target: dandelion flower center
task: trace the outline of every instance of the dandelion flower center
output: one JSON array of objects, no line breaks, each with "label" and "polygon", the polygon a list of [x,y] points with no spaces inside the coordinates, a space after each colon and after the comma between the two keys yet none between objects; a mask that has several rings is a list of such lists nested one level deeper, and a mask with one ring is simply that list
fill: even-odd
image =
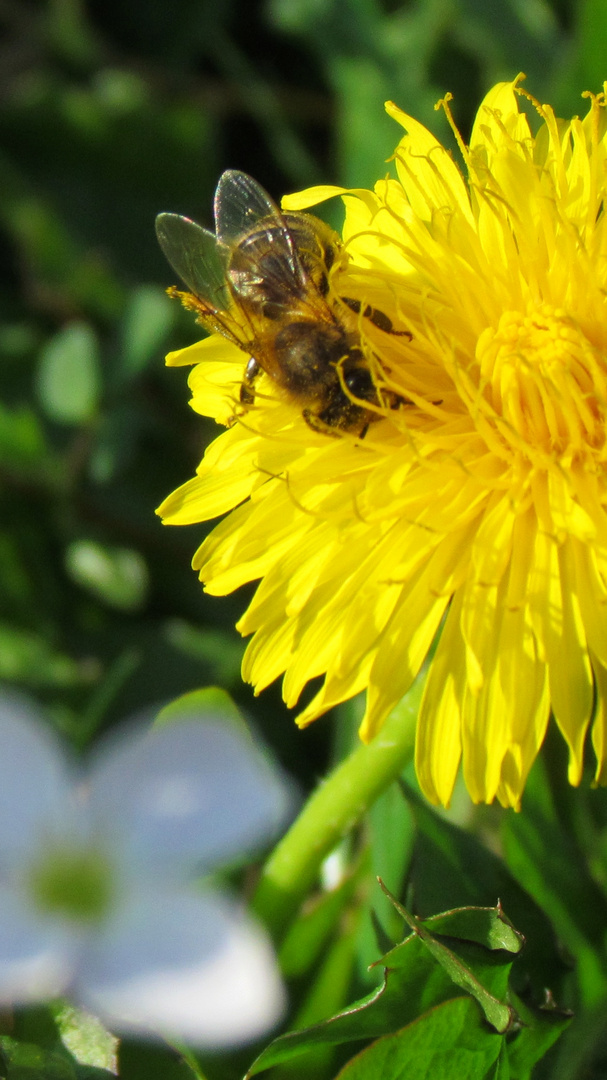
[{"label": "dandelion flower center", "polygon": [[524,454],[538,465],[543,457],[571,460],[591,450],[601,449],[605,443],[605,399],[603,395],[605,373],[598,354],[580,328],[563,312],[544,306],[529,314],[508,311],[503,314],[496,330],[488,329],[479,339],[477,357],[480,365],[481,385],[486,387],[485,396],[494,414],[496,426],[505,442],[514,450]]}]

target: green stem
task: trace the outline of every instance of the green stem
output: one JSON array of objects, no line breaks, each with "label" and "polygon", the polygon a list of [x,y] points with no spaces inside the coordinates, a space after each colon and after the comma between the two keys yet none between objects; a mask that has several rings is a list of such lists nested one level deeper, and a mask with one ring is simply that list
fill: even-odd
[{"label": "green stem", "polygon": [[415,711],[408,709],[398,709],[390,716],[377,736],[367,745],[360,745],[337,767],[313,794],[290,829],[271,854],[264,868],[253,899],[253,908],[278,941],[295,911],[314,882],[321,862],[382,792],[402,771],[411,758],[414,743]]}]

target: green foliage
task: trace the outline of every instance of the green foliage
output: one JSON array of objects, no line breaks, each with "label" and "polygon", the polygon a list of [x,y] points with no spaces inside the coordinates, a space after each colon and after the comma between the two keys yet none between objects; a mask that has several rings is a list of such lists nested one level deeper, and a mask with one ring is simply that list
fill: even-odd
[{"label": "green foliage", "polygon": [[83,322],[72,322],[51,338],[41,351],[37,382],[38,397],[42,408],[48,418],[62,424],[85,424],[93,418],[98,408],[100,382],[98,345],[95,333],[89,325]]},{"label": "green foliage", "polygon": [[83,540],[71,542],[66,551],[66,571],[73,581],[101,599],[108,605],[129,611],[136,610],[142,606],[145,600],[148,584],[148,577],[146,565],[137,551],[122,548],[114,549],[96,542]]},{"label": "green foliage", "polygon": [[59,1036],[54,1049],[0,1035],[0,1076],[5,1080],[108,1080],[115,1075],[116,1057],[111,1037],[91,1018],[66,1007],[62,1010],[57,1030]]},{"label": "green foliage", "polygon": [[[521,1005],[509,990],[509,977],[513,961],[524,942],[499,909],[467,908],[450,911],[421,923],[392,898],[392,902],[414,932],[379,960],[384,969],[383,984],[364,999],[349,1005],[346,1011],[308,1029],[279,1037],[254,1061],[247,1078],[323,1046],[375,1040],[340,1071],[339,1077],[425,1075],[452,1077],[510,1076],[524,1079],[569,1021],[555,1011],[547,1013]],[[499,1058],[502,1074],[487,1071]]]},{"label": "green foliage", "polygon": [[62,1004],[55,1010],[55,1019],[62,1044],[79,1064],[101,1070],[116,1071],[117,1040],[111,1036],[95,1018],[67,1004]]},{"label": "green foliage", "polygon": [[462,999],[446,1002],[431,1013],[425,1023],[413,1024],[390,1036],[385,1036],[362,1052],[339,1072],[339,1076],[346,1080],[397,1080],[404,1075],[413,1080],[421,1080],[429,1076],[442,1080],[454,1076],[469,1080],[487,1080],[501,1076],[497,1058],[502,1048],[498,1039],[487,1030],[471,1002]]}]

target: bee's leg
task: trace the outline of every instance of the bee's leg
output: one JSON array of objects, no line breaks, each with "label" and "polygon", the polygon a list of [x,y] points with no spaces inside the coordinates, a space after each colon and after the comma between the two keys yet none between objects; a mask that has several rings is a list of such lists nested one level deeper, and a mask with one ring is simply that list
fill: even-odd
[{"label": "bee's leg", "polygon": [[314,432],[336,438],[340,437],[340,433],[338,429],[326,421],[322,416],[315,413],[311,410],[306,408],[302,412],[303,419]]},{"label": "bee's leg", "polygon": [[248,406],[253,404],[255,400],[254,384],[262,369],[255,358],[250,358],[246,365],[242,383],[240,389],[240,401],[242,405]]},{"label": "bee's leg", "polygon": [[[398,409],[402,405],[412,405],[410,400],[384,388],[379,391],[373,380],[372,374],[368,367],[356,366],[344,375],[345,385],[355,399],[368,402],[392,409]],[[379,418],[378,414],[367,411],[355,401],[349,401],[349,405],[344,409],[342,405],[342,412],[346,421],[344,426],[353,431],[357,422],[361,417],[366,417],[366,422],[360,433],[360,437],[364,437],[371,422]]]},{"label": "bee's leg", "polygon": [[[362,311],[363,316],[384,332],[397,336],[401,336],[406,338],[410,341],[413,337],[412,333],[408,330],[400,331],[394,329],[392,321],[385,313],[367,304]],[[351,310],[357,314],[361,312],[362,304],[359,300],[347,297],[341,297],[342,302],[346,304]]]},{"label": "bee's leg", "polygon": [[339,400],[330,404],[318,414],[309,409],[304,409],[301,414],[309,427],[315,432],[335,438],[339,438],[344,431],[356,435],[360,438],[364,438],[371,422],[376,419],[375,415],[347,400]]}]

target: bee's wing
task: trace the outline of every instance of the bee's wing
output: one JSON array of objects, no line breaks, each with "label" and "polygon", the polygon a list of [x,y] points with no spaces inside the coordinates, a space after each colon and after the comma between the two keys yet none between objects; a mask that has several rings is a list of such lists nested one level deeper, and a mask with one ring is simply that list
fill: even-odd
[{"label": "bee's wing", "polygon": [[272,226],[270,235],[273,249],[285,267],[301,285],[304,281],[304,273],[287,224],[279,208],[262,186],[245,173],[235,170],[226,170],[220,177],[215,194],[214,207],[217,239],[227,246],[235,245],[259,223]]},{"label": "bee's wing", "polygon": [[217,185],[214,202],[214,208],[217,238],[228,246],[234,245],[262,219],[273,218],[281,219],[281,212],[276,204],[265,190],[254,179],[243,172],[235,170],[225,170],[221,176]]},{"label": "bee's wing", "polygon": [[229,256],[229,250],[218,242],[216,236],[187,217],[172,213],[160,213],[156,219],[156,234],[163,252],[171,266],[194,295],[209,305],[213,310],[224,311],[230,306],[230,294],[227,282],[227,263]]}]

